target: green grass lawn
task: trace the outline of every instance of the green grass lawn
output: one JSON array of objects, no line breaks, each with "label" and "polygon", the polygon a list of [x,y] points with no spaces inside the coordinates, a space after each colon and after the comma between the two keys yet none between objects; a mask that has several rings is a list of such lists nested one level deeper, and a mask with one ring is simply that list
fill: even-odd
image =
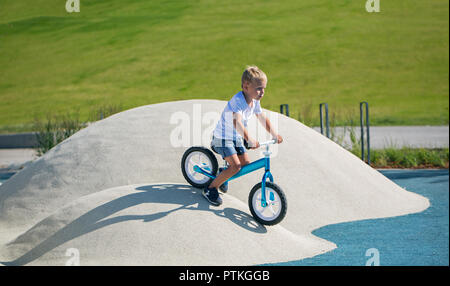
[{"label": "green grass lawn", "polygon": [[93,107],[108,104],[120,105],[125,109],[159,102],[201,98],[227,100],[240,89],[240,78],[245,65],[256,64],[267,73],[269,80],[262,107],[278,111],[281,103],[289,103],[291,116],[298,119],[303,111],[312,113],[312,124],[318,124],[318,103],[327,102],[337,121],[344,123],[349,116],[359,116],[359,101],[369,101],[371,125],[432,125],[449,124],[449,0],[381,0],[381,13],[366,13],[364,0],[327,0],[279,1],[257,0],[242,1],[186,0],[81,0],[81,12],[68,14],[65,10],[65,0],[0,0],[0,132],[12,132],[29,129],[34,118],[44,118],[48,112],[62,114],[79,110],[81,119],[86,121]]}]

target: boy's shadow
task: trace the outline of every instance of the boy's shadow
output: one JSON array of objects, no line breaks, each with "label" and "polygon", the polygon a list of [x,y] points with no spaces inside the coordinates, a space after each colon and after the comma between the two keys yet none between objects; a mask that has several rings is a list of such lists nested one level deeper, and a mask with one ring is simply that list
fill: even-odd
[{"label": "boy's shadow", "polygon": [[[148,222],[160,219],[172,213],[182,209],[196,211],[206,211],[211,212],[220,217],[228,219],[237,225],[249,231],[260,233],[267,233],[266,228],[255,221],[251,215],[234,208],[226,208],[222,209],[211,206],[201,195],[201,190],[192,187],[188,185],[176,184],[155,184],[136,188],[139,192],[132,193],[115,199],[97,207],[89,211],[65,226],[20,257],[10,262],[0,262],[5,265],[24,265],[29,263],[40,257],[55,248],[73,239],[101,228],[117,223],[134,220],[142,220],[142,222]],[[156,213],[137,215],[123,215],[104,219],[120,211],[141,204],[150,204],[148,203],[165,204],[176,204],[180,206],[170,210]],[[28,231],[13,242],[19,243],[22,240],[27,240]]]}]

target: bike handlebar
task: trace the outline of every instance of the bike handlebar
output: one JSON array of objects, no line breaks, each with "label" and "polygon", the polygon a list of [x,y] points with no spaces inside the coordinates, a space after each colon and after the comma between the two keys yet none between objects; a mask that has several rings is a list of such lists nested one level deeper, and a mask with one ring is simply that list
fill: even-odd
[{"label": "bike handlebar", "polygon": [[266,145],[273,144],[277,143],[277,140],[275,139],[270,140],[265,142],[260,142],[259,145],[262,146]]}]

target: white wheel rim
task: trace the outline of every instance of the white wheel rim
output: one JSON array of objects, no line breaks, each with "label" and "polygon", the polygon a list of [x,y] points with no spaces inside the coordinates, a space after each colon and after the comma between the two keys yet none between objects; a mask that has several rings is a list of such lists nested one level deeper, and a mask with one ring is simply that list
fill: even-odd
[{"label": "white wheel rim", "polygon": [[[261,199],[262,191],[261,193],[262,188],[260,187],[254,194],[252,198],[252,203],[253,209],[257,216],[262,219],[266,221],[271,221],[276,219],[280,214],[282,209],[282,205],[280,197],[277,192],[270,187],[266,186],[265,191],[266,189],[266,202],[267,204],[264,208],[261,204]],[[273,200],[270,200],[270,193],[273,193]]]},{"label": "white wheel rim", "polygon": [[210,159],[203,153],[199,151],[195,151],[190,153],[187,157],[185,161],[185,166],[184,166],[186,173],[190,180],[197,184],[203,184],[207,182],[210,178],[194,170],[194,166],[197,165],[203,169],[207,171],[212,171],[212,163]]}]

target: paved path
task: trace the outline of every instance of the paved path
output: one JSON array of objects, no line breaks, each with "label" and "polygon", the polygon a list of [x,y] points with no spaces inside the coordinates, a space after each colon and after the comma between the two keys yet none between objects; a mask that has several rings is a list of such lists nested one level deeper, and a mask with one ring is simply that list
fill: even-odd
[{"label": "paved path", "polygon": [[16,173],[22,168],[29,162],[37,158],[36,153],[34,149],[0,149],[0,185],[9,178]]},{"label": "paved path", "polygon": [[[417,148],[423,147],[426,148],[449,148],[449,126],[394,126],[386,127],[374,126],[369,128],[371,149],[380,149],[390,147],[400,148],[406,146]],[[347,145],[351,143],[349,136],[351,128],[335,127],[333,131],[335,132],[335,138],[341,138],[334,141],[341,142]],[[353,131],[359,140],[361,133],[360,127],[354,127]],[[320,132],[320,128],[313,128],[319,132]]]},{"label": "paved path", "polygon": [[17,169],[24,165],[26,162],[31,161],[36,158],[37,158],[36,153],[34,149],[0,149],[0,169],[9,167],[10,168]]}]

